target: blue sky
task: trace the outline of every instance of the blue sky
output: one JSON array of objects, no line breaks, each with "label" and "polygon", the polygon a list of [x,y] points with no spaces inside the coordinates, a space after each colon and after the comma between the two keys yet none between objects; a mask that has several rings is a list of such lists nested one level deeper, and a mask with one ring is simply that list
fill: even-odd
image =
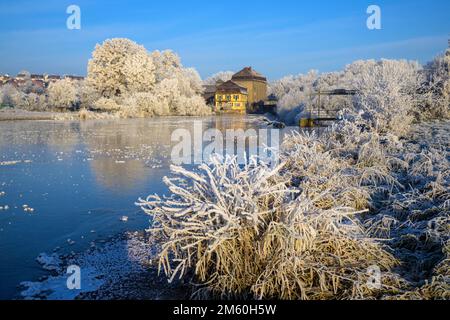
[{"label": "blue sky", "polygon": [[[180,55],[185,66],[195,67],[203,77],[222,70],[238,70],[245,66],[252,66],[273,80],[289,74],[305,73],[312,68],[324,72],[342,69],[347,64],[357,59],[402,58],[426,62],[445,50],[450,34],[450,0],[419,1],[415,0],[341,0],[291,1],[277,0],[177,1],[115,1],[60,1],[3,0],[0,4],[0,73],[15,74],[24,69],[34,73],[86,74],[87,62],[96,43],[100,43],[107,38],[126,37],[144,45],[148,50],[163,49],[172,49]],[[382,30],[368,30],[366,26],[367,15],[366,10],[370,4],[380,5],[382,12]],[[81,30],[67,30],[66,25],[66,9],[71,3],[81,7]]]}]

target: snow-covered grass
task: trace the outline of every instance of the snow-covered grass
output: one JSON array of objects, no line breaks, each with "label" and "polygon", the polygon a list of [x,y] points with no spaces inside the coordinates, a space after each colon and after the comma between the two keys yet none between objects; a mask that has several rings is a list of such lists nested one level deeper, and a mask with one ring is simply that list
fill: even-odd
[{"label": "snow-covered grass", "polygon": [[[201,285],[194,296],[300,299],[360,299],[365,298],[400,299],[409,298],[440,299],[449,297],[449,211],[450,203],[449,184],[450,176],[448,136],[450,121],[429,125],[431,136],[436,125],[444,135],[443,144],[433,143],[433,136],[418,137],[427,125],[414,127],[412,132],[405,123],[405,138],[400,138],[395,130],[380,130],[366,118],[356,115],[338,123],[317,135],[306,132],[295,133],[286,137],[283,143],[280,165],[274,169],[254,160],[244,166],[238,166],[233,159],[200,166],[198,170],[188,171],[179,167],[172,167],[173,177],[164,179],[170,190],[169,197],[151,196],[139,202],[145,212],[153,216],[152,232],[156,240],[162,244],[159,254],[160,269],[172,280],[177,277],[190,276]],[[369,275],[368,270],[375,265],[381,272],[381,287],[375,289],[367,282]]]}]

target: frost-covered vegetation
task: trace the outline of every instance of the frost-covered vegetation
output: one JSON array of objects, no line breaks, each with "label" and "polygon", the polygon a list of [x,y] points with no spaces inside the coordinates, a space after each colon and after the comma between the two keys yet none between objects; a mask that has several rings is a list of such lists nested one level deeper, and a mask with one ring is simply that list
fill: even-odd
[{"label": "frost-covered vegetation", "polygon": [[88,64],[88,75],[84,81],[73,81],[67,78],[50,83],[46,89],[36,87],[31,80],[27,81],[19,88],[9,85],[0,88],[0,101],[2,105],[9,106],[30,111],[79,111],[80,118],[95,118],[111,116],[126,118],[173,115],[205,115],[210,113],[210,109],[206,105],[201,95],[203,88],[201,78],[195,69],[183,67],[179,57],[171,51],[155,51],[150,53],[143,47],[130,40],[118,38],[105,41],[102,45],[97,45]]},{"label": "frost-covered vegetation", "polygon": [[343,71],[339,72],[320,74],[316,71],[312,71],[305,75],[289,76],[283,78],[270,84],[270,92],[274,94],[279,98],[278,113],[281,119],[290,124],[298,123],[299,118],[306,115],[307,111],[317,105],[317,96],[311,94],[315,92],[336,89],[349,89],[359,91],[352,101],[344,97],[322,100],[322,106],[327,111],[341,110],[347,108],[354,111],[363,112],[366,119],[370,119],[371,125],[376,126],[382,130],[390,129],[400,131],[404,130],[412,121],[432,119],[437,117],[446,119],[450,118],[449,104],[450,86],[450,48],[446,53],[437,57],[431,62],[422,67],[418,63],[403,60],[357,61],[347,66]]},{"label": "frost-covered vegetation", "polygon": [[207,85],[216,85],[218,81],[226,82],[227,81],[231,80],[235,72],[231,71],[221,71],[217,73],[204,80],[204,84]]},{"label": "frost-covered vegetation", "polygon": [[[152,218],[151,234],[161,245],[159,252],[159,268],[170,280],[188,276],[200,285],[193,296],[200,297],[283,299],[450,299],[450,210],[449,121],[440,119],[448,116],[448,54],[444,57],[438,57],[431,67],[423,70],[416,64],[404,61],[357,62],[347,67],[343,73],[317,76],[316,72],[303,76],[286,78],[272,85],[272,91],[278,94],[287,114],[303,108],[302,104],[310,103],[307,93],[319,85],[327,88],[340,87],[343,79],[361,91],[341,112],[342,120],[319,133],[304,131],[288,135],[283,142],[279,165],[274,168],[253,159],[245,166],[239,166],[233,158],[213,162],[192,171],[176,166],[172,167],[173,176],[164,180],[171,192],[165,198],[154,194],[138,203]],[[370,276],[373,268],[381,271],[380,286],[373,286]],[[437,104],[424,98],[423,88],[432,88]],[[417,122],[439,117],[438,122]]]}]

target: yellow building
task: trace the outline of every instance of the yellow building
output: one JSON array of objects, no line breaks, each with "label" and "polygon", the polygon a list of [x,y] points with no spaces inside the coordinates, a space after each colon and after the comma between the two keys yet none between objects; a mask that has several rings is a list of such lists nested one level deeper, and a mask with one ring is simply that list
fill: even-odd
[{"label": "yellow building", "polygon": [[247,108],[248,100],[248,92],[246,88],[241,86],[236,83],[232,81],[227,81],[217,86],[217,89],[215,93],[215,103],[216,111],[221,112],[234,112],[245,113]]},{"label": "yellow building", "polygon": [[254,70],[250,67],[246,67],[237,73],[233,75],[231,80],[235,83],[247,89],[248,93],[248,102],[249,106],[253,106],[254,104],[258,104],[267,100],[267,79],[262,75]]}]

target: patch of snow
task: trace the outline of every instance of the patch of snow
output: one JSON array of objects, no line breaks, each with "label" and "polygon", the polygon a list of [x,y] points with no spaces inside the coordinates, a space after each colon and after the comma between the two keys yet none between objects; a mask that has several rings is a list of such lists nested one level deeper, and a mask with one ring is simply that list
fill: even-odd
[{"label": "patch of snow", "polygon": [[[124,279],[131,274],[136,273],[143,272],[147,270],[155,253],[155,245],[148,242],[138,233],[128,233],[125,238],[121,238],[111,241],[100,247],[93,247],[87,251],[81,253],[69,258],[64,258],[55,254],[49,255],[41,254],[38,258],[44,266],[50,266],[59,263],[60,268],[57,272],[57,275],[53,275],[44,280],[35,282],[27,281],[20,284],[24,289],[20,295],[25,299],[71,300],[76,298],[81,294],[94,292],[103,286],[110,287]],[[67,280],[72,274],[66,274],[66,267],[75,265],[80,267],[81,279],[81,289],[77,290],[71,290],[67,288]]]},{"label": "patch of snow", "polygon": [[41,253],[36,259],[37,262],[42,265],[43,269],[50,271],[57,271],[61,269],[62,261],[60,258],[57,254],[53,254],[49,255],[45,253]]}]

